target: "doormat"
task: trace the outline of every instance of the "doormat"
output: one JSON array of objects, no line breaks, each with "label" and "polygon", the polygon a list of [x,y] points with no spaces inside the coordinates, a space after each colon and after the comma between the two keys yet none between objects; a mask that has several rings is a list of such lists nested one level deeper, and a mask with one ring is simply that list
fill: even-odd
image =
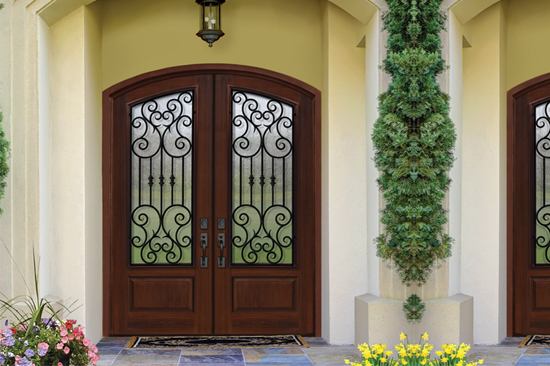
[{"label": "doormat", "polygon": [[519,347],[550,347],[550,335],[529,335],[520,343]]},{"label": "doormat", "polygon": [[194,348],[234,348],[257,347],[309,347],[308,343],[299,335],[281,335],[277,336],[176,336],[142,337],[132,337],[125,348],[181,348],[187,349]]}]

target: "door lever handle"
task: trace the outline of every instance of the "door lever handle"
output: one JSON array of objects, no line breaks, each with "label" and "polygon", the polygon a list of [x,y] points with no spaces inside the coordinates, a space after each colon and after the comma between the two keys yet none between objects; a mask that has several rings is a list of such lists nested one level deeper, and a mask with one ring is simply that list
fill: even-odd
[{"label": "door lever handle", "polygon": [[220,255],[218,258],[218,268],[225,268],[225,257],[223,251],[224,246],[225,248],[225,233],[218,233],[218,246],[220,249]]},{"label": "door lever handle", "polygon": [[200,267],[203,268],[207,268],[208,266],[208,259],[206,256],[206,249],[208,246],[208,234],[206,233],[200,233],[200,246],[203,250],[202,254],[203,254],[200,258]]}]

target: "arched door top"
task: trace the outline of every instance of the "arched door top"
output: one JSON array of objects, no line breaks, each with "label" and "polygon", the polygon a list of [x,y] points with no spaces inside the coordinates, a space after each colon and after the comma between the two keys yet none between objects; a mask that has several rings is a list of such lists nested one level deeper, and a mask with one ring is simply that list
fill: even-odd
[{"label": "arched door top", "polygon": [[176,66],[148,72],[133,77],[120,82],[106,89],[104,93],[113,96],[123,93],[143,85],[180,76],[187,76],[205,74],[227,74],[253,77],[279,83],[290,87],[311,97],[320,97],[320,91],[316,88],[296,78],[277,72],[257,67],[232,64],[223,64],[199,64]]}]

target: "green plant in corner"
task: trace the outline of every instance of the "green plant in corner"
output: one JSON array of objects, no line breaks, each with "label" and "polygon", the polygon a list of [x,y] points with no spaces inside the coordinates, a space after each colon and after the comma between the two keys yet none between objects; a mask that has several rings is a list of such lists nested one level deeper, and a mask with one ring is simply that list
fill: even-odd
[{"label": "green plant in corner", "polygon": [[[442,92],[436,78],[447,68],[441,56],[441,40],[439,34],[444,28],[445,15],[438,9],[443,0],[386,0],[390,9],[383,15],[384,27],[388,32],[387,55],[382,68],[393,78],[387,91],[379,96],[379,117],[375,124],[372,136],[375,150],[375,163],[381,173],[378,182],[386,203],[381,219],[386,231],[376,239],[378,256],[393,263],[403,283],[409,286],[414,282],[419,286],[425,282],[436,263],[450,256],[452,240],[444,231],[444,226],[447,221],[446,212],[442,205],[450,183],[448,172],[454,160],[453,153],[456,136],[453,124],[449,117],[449,96]],[[423,306],[421,298],[410,297],[403,306],[408,322],[417,322],[421,320]]]}]

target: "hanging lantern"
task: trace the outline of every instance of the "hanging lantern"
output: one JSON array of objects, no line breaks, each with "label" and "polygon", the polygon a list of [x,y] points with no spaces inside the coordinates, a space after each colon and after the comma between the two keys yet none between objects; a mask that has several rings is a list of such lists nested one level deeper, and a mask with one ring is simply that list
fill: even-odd
[{"label": "hanging lantern", "polygon": [[211,48],[213,43],[225,34],[221,29],[221,6],[226,0],[195,0],[201,6],[200,29],[196,36],[198,36],[209,44]]}]

